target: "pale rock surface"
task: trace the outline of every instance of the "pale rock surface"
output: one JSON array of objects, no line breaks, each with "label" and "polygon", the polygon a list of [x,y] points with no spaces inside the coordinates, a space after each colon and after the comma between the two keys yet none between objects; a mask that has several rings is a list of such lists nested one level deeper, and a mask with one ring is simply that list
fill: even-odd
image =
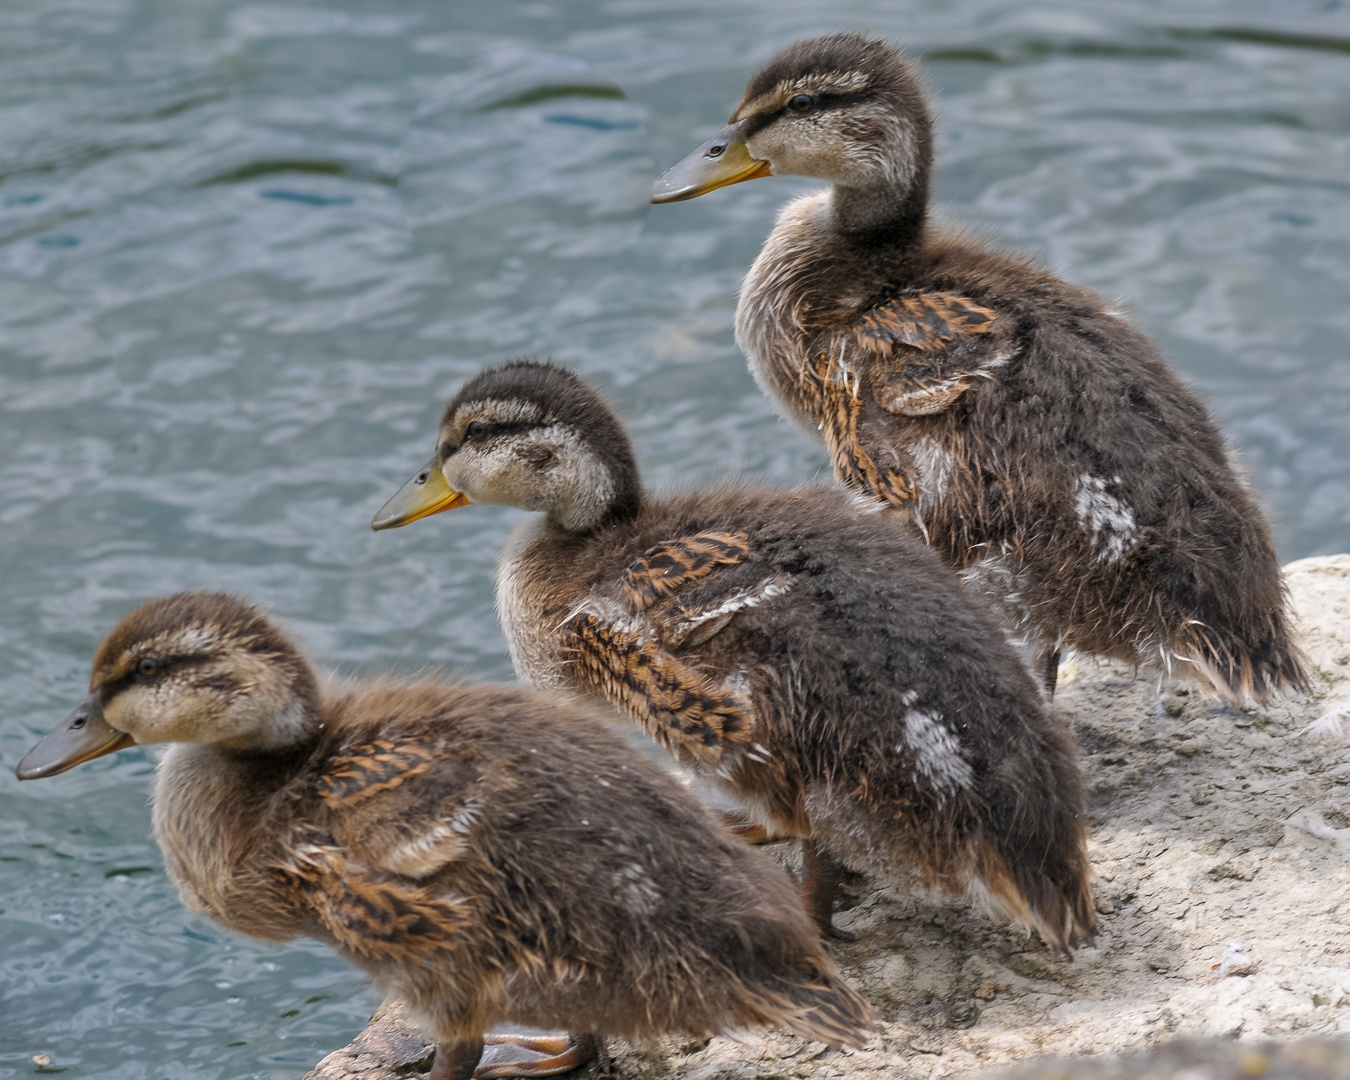
[{"label": "pale rock surface", "polygon": [[[641,1050],[613,1046],[616,1074],[653,1080],[748,1080],[763,1077],[896,1076],[934,1078],[1010,1066],[1042,1055],[1126,1054],[1181,1036],[1221,1036],[1248,1041],[1350,1035],[1350,735],[1303,733],[1311,723],[1344,706],[1350,719],[1350,554],[1298,561],[1284,571],[1314,670],[1315,695],[1239,710],[1181,683],[1080,656],[1066,664],[1053,709],[1078,736],[1092,817],[1091,851],[1100,927],[1097,945],[1064,962],[1039,941],[963,903],[927,900],[858,877],[838,924],[859,938],[835,950],[844,972],[881,1012],[885,1026],[865,1050],[832,1051],[777,1032],[690,1046],[674,1038]],[[414,1075],[424,1059],[411,1049],[397,1065],[370,1053],[382,1031],[379,1022],[356,1044],[327,1058],[306,1080],[375,1079]],[[1346,1062],[1345,1043],[1335,1042],[1322,1058]],[[795,845],[777,844],[765,848],[791,862]],[[1073,1075],[1127,1075],[1110,1072],[1085,1063]]]}]

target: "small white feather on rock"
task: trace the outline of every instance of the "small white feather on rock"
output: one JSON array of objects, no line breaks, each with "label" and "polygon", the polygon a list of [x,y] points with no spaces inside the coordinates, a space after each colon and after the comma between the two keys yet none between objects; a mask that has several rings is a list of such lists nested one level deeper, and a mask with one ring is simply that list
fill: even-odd
[{"label": "small white feather on rock", "polygon": [[1299,813],[1290,818],[1286,824],[1315,837],[1333,842],[1339,841],[1339,834],[1319,816],[1312,813]]},{"label": "small white feather on rock", "polygon": [[1344,735],[1344,722],[1350,719],[1350,696],[1299,731],[1301,736],[1317,739],[1340,740]]},{"label": "small white feather on rock", "polygon": [[1243,942],[1231,939],[1226,945],[1218,965],[1220,976],[1227,976],[1234,975],[1243,976],[1254,974],[1258,969],[1259,965]]}]

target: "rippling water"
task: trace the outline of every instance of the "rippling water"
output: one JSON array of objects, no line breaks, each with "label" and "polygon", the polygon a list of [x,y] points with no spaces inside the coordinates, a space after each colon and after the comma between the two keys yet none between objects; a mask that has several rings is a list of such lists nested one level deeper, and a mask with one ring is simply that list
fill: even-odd
[{"label": "rippling water", "polygon": [[938,194],[947,218],[987,230],[1126,304],[1213,404],[1273,512],[1284,558],[1350,549],[1350,138],[1350,16],[1341,3],[882,3],[680,2],[238,4],[215,0],[7,0],[0,13],[0,645],[0,1078],[32,1073],[31,1054],[47,1052],[76,1076],[185,1080],[296,1076],[358,1029],[373,1001],[356,976],[317,946],[264,947],[217,932],[181,912],[147,832],[151,755],[135,750],[23,788],[4,778],[30,744],[81,698],[93,647],[116,617],[147,597],[182,588],[230,588],[272,604],[318,655],[350,672],[434,664],[484,677],[510,676],[491,606],[490,568],[516,513],[479,507],[388,535],[367,531],[373,509],[428,456],[442,400],[482,363],[527,353],[556,356],[604,383],[630,423],[649,479],[659,484],[736,469],[786,482],[826,472],[821,450],[775,418],[730,342],[735,290],[781,203],[809,184],[771,179],[648,214],[646,182],[723,122],[752,64],[799,36],[849,27],[888,33],[922,59],[940,108]]}]

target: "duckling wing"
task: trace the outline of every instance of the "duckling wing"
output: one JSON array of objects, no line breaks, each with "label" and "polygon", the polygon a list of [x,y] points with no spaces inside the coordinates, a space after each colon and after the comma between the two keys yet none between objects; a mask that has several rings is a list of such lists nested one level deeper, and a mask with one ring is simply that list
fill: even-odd
[{"label": "duckling wing", "polygon": [[739,686],[714,677],[679,652],[702,644],[722,629],[741,611],[785,590],[788,586],[754,565],[748,534],[709,530],[655,544],[624,570],[613,592],[620,600],[598,595],[579,607],[567,627],[578,681],[628,712],[655,738],[678,756],[683,753],[702,761],[718,761],[727,744],[748,741],[754,724],[749,703]]},{"label": "duckling wing", "polygon": [[342,847],[321,842],[299,843],[276,873],[281,885],[299,906],[310,911],[341,946],[366,959],[404,962],[429,959],[433,954],[456,949],[466,941],[466,930],[472,922],[472,910],[463,898],[432,893],[412,883],[396,879],[350,856]]},{"label": "duckling wing", "polygon": [[892,413],[911,416],[931,415],[947,409],[978,377],[989,377],[988,370],[1004,362],[997,357],[973,364],[966,349],[955,348],[969,336],[988,334],[996,313],[963,297],[924,293],[900,296],[866,310],[852,325],[856,342],[872,359],[868,365],[872,393],[879,404]]},{"label": "duckling wing", "polygon": [[433,737],[411,734],[401,737],[384,737],[350,747],[331,760],[315,786],[320,799],[330,811],[329,826],[337,843],[374,869],[416,880],[425,879],[465,854],[469,836],[479,817],[478,778],[472,766]]},{"label": "duckling wing", "polygon": [[625,570],[620,582],[623,595],[635,612],[645,611],[660,599],[680,590],[690,583],[706,576],[722,566],[733,565],[744,561],[750,553],[748,534],[704,531],[689,537],[662,543],[651,548]]},{"label": "duckling wing", "polygon": [[447,755],[434,744],[420,739],[377,739],[351,748],[345,753],[332,759],[316,785],[320,799],[331,809],[350,807],[378,793],[395,789],[411,778],[427,771],[437,759]]},{"label": "duckling wing", "polygon": [[859,344],[869,351],[881,355],[891,355],[897,344],[925,351],[940,350],[962,335],[988,333],[997,313],[963,297],[937,293],[904,294],[867,309],[854,323],[854,332]]}]

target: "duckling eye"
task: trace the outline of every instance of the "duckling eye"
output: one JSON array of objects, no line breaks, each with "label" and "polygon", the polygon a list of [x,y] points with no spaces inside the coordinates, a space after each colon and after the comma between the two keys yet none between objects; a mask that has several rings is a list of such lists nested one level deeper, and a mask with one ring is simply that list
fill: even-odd
[{"label": "duckling eye", "polygon": [[146,657],[141,659],[137,662],[136,669],[137,674],[143,677],[151,677],[158,673],[160,666],[159,662],[154,659]]},{"label": "duckling eye", "polygon": [[788,105],[794,112],[801,113],[805,113],[811,110],[816,102],[810,94],[799,94],[789,100]]},{"label": "duckling eye", "polygon": [[469,424],[466,429],[466,435],[469,439],[480,441],[487,436],[488,428],[487,424],[479,421],[474,421]]}]

